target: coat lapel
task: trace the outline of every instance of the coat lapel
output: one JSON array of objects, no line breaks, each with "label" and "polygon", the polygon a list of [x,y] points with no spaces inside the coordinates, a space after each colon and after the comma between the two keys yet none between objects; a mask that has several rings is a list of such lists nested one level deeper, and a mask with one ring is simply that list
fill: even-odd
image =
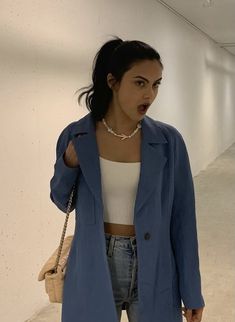
[{"label": "coat lapel", "polygon": [[[134,210],[136,216],[141,214],[140,210],[148,200],[154,188],[161,189],[159,178],[161,178],[160,174],[164,167],[168,157],[164,153],[165,149],[163,149],[162,144],[168,143],[160,128],[156,124],[154,120],[145,115],[145,117],[141,120],[142,128],[141,153],[141,163],[140,174],[135,203]],[[76,142],[75,149],[78,155],[81,169],[85,179],[89,187],[96,199],[103,207],[102,198],[101,175],[100,168],[99,153],[96,139],[95,128],[92,120],[91,113],[85,116],[74,130],[74,134],[82,132],[87,133],[81,136]]]}]

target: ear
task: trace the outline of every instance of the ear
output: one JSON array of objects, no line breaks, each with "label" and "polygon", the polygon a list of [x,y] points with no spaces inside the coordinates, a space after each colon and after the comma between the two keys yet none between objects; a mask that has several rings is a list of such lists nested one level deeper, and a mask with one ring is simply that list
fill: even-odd
[{"label": "ear", "polygon": [[107,83],[111,90],[112,89],[113,89],[115,85],[115,77],[110,73],[108,73],[107,78]]}]

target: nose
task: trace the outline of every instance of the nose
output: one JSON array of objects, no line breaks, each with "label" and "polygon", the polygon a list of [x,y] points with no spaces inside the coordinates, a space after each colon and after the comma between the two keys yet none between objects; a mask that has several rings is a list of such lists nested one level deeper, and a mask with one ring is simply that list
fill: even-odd
[{"label": "nose", "polygon": [[156,89],[148,88],[145,93],[144,98],[146,99],[150,99],[148,100],[153,101],[157,94],[157,93]]}]

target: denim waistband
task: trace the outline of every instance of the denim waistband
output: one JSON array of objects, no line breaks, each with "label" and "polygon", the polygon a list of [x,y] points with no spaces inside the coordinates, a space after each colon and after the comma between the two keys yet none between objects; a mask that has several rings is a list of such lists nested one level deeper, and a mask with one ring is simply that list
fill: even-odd
[{"label": "denim waistband", "polygon": [[132,240],[136,239],[136,236],[125,236],[113,234],[107,233],[105,233],[105,236],[108,238],[112,237],[111,236],[115,237],[116,240],[118,240],[125,239],[123,240],[128,239],[132,239]]},{"label": "denim waistband", "polygon": [[127,244],[129,243],[133,245],[136,245],[136,236],[126,236],[116,235],[108,233],[105,233],[105,236],[106,240],[110,240],[111,238],[114,242],[123,243],[127,243]]}]

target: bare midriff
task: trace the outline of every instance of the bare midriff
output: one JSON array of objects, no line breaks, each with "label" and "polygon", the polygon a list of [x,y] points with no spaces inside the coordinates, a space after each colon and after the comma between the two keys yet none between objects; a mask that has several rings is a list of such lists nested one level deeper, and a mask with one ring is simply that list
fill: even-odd
[{"label": "bare midriff", "polygon": [[129,225],[117,224],[104,222],[104,227],[105,233],[112,234],[112,235],[129,236],[135,236],[135,226],[133,225]]}]

